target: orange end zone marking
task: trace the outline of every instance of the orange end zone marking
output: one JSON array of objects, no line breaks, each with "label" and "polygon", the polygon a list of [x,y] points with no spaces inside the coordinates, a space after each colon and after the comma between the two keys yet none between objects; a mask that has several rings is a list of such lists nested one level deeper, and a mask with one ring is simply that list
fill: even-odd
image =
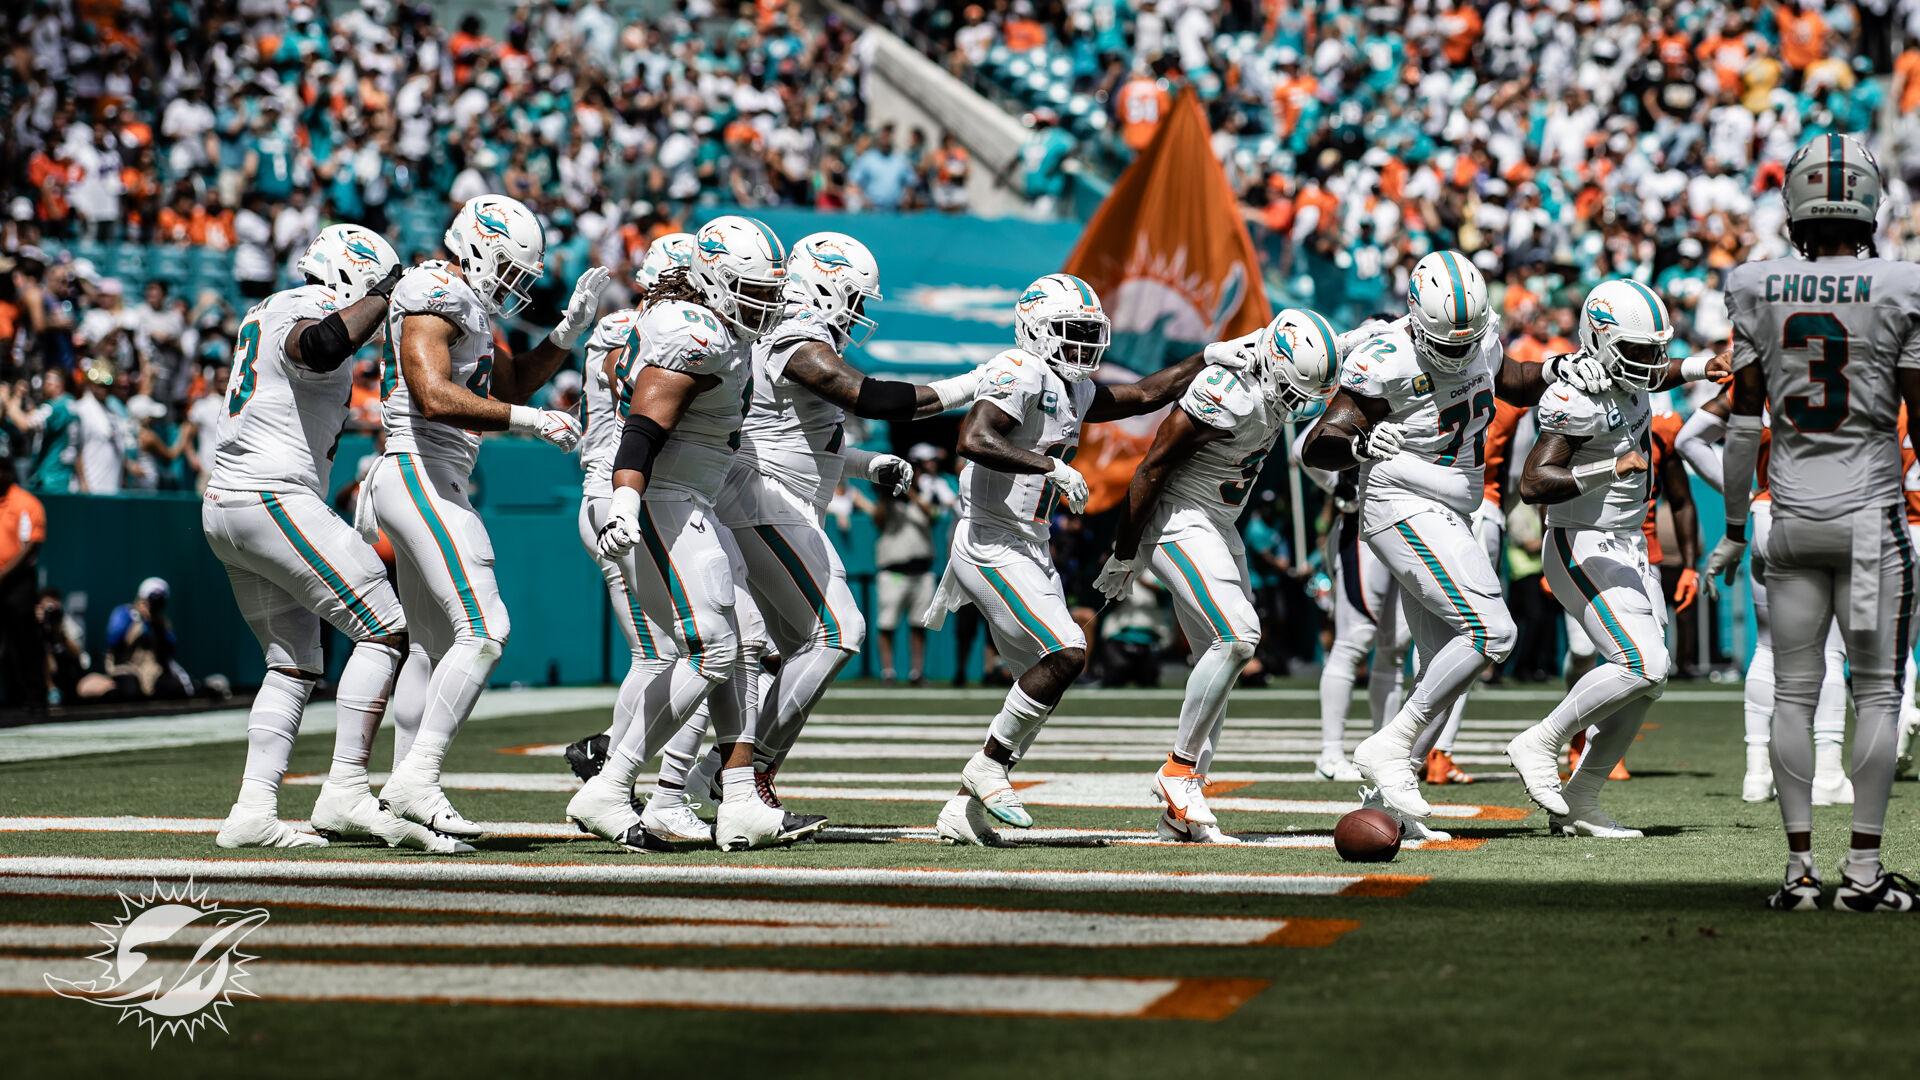
[{"label": "orange end zone marking", "polygon": [[1047,782],[1042,780],[1020,779],[1010,779],[1010,785],[1014,790],[1019,791],[1026,790]]},{"label": "orange end zone marking", "polygon": [[1204,795],[1210,797],[1224,795],[1251,786],[1253,781],[1211,781],[1206,784],[1203,790]]},{"label": "orange end zone marking", "polygon": [[1478,812],[1474,817],[1481,820],[1506,821],[1518,821],[1529,817],[1532,812],[1529,808],[1514,807],[1495,805],[1483,805],[1478,808]]},{"label": "orange end zone marking", "polygon": [[1331,946],[1346,934],[1358,928],[1362,924],[1355,920],[1307,918],[1286,918],[1284,926],[1261,941],[1263,945],[1292,948],[1320,948]]},{"label": "orange end zone marking", "polygon": [[520,744],[498,748],[495,752],[500,754],[513,755],[530,755],[553,744],[550,743],[533,743],[531,744]]},{"label": "orange end zone marking", "polygon": [[1473,851],[1482,846],[1487,842],[1485,838],[1457,838],[1452,840],[1442,841],[1423,841],[1418,851]]},{"label": "orange end zone marking", "polygon": [[1339,895],[1343,897],[1396,898],[1407,896],[1417,887],[1431,880],[1429,876],[1419,875],[1378,874],[1366,876],[1342,889]]},{"label": "orange end zone marking", "polygon": [[1137,1014],[1140,1018],[1218,1021],[1234,1013],[1246,1002],[1270,986],[1270,980],[1236,978],[1184,978],[1179,980],[1175,988]]}]

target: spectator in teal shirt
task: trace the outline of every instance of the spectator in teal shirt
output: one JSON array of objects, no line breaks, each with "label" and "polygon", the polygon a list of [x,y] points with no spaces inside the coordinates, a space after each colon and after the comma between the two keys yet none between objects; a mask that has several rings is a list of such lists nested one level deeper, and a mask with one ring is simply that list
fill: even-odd
[{"label": "spectator in teal shirt", "polygon": [[65,373],[57,368],[49,368],[44,375],[41,389],[44,402],[29,413],[9,391],[4,403],[8,421],[23,434],[39,433],[39,446],[28,475],[28,486],[34,491],[63,493],[72,489],[76,453],[73,442],[75,424],[74,399],[69,392]]},{"label": "spectator in teal shirt", "polygon": [[1077,144],[1072,136],[1059,127],[1058,117],[1051,109],[1042,108],[1032,111],[1033,133],[1021,149],[1022,178],[1024,191],[1029,198],[1035,200],[1036,210],[1048,217],[1055,212],[1058,200],[1066,193],[1068,179],[1065,164]]}]

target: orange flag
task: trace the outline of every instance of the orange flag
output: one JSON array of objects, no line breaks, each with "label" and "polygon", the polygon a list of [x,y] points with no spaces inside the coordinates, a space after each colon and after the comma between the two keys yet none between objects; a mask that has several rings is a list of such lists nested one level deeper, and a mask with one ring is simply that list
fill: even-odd
[{"label": "orange flag", "polygon": [[[1064,268],[1094,286],[1113,322],[1111,361],[1140,372],[1152,372],[1212,342],[1248,333],[1263,326],[1271,317],[1252,240],[1238,211],[1238,200],[1211,148],[1209,127],[1193,89],[1183,90],[1144,151],[1124,172],[1088,224]],[[1086,428],[1075,463],[1091,485],[1090,514],[1116,505],[1150,445],[1160,419],[1158,415]]]}]

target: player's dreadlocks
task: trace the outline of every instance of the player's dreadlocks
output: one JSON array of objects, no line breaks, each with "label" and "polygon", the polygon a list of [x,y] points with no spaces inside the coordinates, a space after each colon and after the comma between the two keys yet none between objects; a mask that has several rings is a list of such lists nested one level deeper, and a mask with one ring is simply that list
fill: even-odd
[{"label": "player's dreadlocks", "polygon": [[1878,257],[1873,224],[1864,221],[1844,219],[1831,220],[1805,220],[1789,223],[1789,239],[1804,259],[1814,259],[1819,252],[1829,252],[1838,248],[1846,248],[1858,253],[1864,251],[1867,257]]},{"label": "player's dreadlocks", "polygon": [[662,271],[653,286],[646,290],[643,299],[647,307],[666,301],[682,301],[705,307],[705,297],[691,284],[688,269],[680,265]]}]

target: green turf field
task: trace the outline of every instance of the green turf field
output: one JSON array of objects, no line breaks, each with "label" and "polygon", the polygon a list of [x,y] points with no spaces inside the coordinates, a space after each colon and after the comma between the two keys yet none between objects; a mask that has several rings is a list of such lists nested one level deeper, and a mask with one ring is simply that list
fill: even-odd
[{"label": "green turf field", "polygon": [[[754,1068],[772,1075],[1278,1075],[1696,1075],[1882,1068],[1909,1012],[1903,977],[1920,944],[1909,919],[1769,914],[1760,905],[1783,865],[1775,806],[1740,802],[1740,709],[1734,690],[1676,687],[1658,707],[1605,804],[1649,839],[1628,843],[1549,838],[1498,757],[1517,724],[1549,709],[1547,696],[1478,695],[1457,754],[1485,783],[1428,790],[1457,841],[1366,868],[1340,863],[1327,839],[1353,788],[1310,781],[1317,707],[1306,685],[1235,699],[1212,795],[1224,828],[1263,841],[1236,848],[1153,846],[1146,784],[1171,735],[1175,696],[1074,694],[1021,768],[1037,833],[1015,850],[955,850],[923,839],[996,701],[991,696],[846,690],[830,695],[780,780],[791,806],[833,818],[821,841],[772,852],[641,857],[571,834],[560,818],[571,782],[556,746],[604,725],[603,708],[556,711],[552,697],[488,695],[497,716],[470,724],[448,758],[448,792],[468,816],[504,824],[479,855],[441,858],[351,845],[296,853],[219,851],[210,834],[230,803],[244,752],[238,741],[0,763],[0,1038],[13,1076],[485,1075],[590,1062],[697,1076]],[[92,978],[99,931],[122,910],[117,895],[190,874],[224,907],[270,913],[244,944],[252,990],[222,1012],[227,1029],[150,1039],[116,1010],[50,996],[41,977]],[[1914,866],[1915,787],[1900,784],[1888,826],[1889,865]],[[1828,879],[1845,845],[1846,812],[1821,809],[1816,850]],[[294,773],[324,774],[333,736],[311,731],[296,747]],[[318,789],[296,775],[282,795],[283,816],[301,819]],[[190,949],[153,951],[178,969]]]}]

